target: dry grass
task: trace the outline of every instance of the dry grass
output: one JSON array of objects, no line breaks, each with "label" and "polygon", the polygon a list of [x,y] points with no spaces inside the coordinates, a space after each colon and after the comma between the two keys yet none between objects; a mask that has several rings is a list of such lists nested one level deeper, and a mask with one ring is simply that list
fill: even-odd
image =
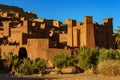
[{"label": "dry grass", "polygon": [[109,60],[102,62],[98,64],[98,68],[97,68],[100,74],[111,76],[115,76],[120,75],[120,60]]}]

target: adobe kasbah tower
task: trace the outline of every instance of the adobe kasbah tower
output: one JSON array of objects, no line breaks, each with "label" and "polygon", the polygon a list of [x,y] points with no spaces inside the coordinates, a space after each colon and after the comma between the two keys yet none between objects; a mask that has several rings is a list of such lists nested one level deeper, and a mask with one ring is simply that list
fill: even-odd
[{"label": "adobe kasbah tower", "polygon": [[112,18],[107,18],[103,20],[103,24],[99,25],[99,24],[95,22],[93,23],[92,17],[90,16],[86,16],[84,17],[84,21],[83,23],[77,22],[76,21],[76,20],[67,19],[66,22],[67,27],[67,31],[65,32],[68,32],[64,34],[60,34],[60,42],[66,42],[67,46],[72,47],[77,47],[86,46],[92,48],[99,47],[103,48],[101,47],[106,48],[114,48],[114,37],[112,36],[113,32]]},{"label": "adobe kasbah tower", "polygon": [[55,20],[50,20],[46,19],[38,18],[36,14],[32,12],[24,12],[23,9],[19,8],[14,6],[0,5],[0,56],[3,56],[5,53],[12,52],[15,54],[17,54],[20,47],[25,47],[27,50],[29,54],[28,55],[29,57],[34,59],[42,56],[42,58],[47,59],[51,59],[54,52],[58,51],[58,49],[65,50],[77,48],[84,46],[86,46],[90,48],[100,47],[101,48],[114,48],[114,37],[112,36],[113,32],[113,29],[112,18],[107,18],[103,20],[103,24],[98,24],[97,22],[93,22],[92,17],[93,16],[85,16],[83,22],[78,22],[75,20],[70,19],[66,19],[66,23],[64,25],[61,21]]}]

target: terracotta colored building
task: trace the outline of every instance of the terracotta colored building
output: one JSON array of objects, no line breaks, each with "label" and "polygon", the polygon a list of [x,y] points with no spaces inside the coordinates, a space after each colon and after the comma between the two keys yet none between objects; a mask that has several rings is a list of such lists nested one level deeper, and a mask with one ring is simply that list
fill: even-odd
[{"label": "terracotta colored building", "polygon": [[[76,20],[66,19],[66,23],[64,25],[61,21],[55,20],[49,20],[35,17],[37,15],[32,12],[25,12],[21,9],[15,7],[17,10],[17,12],[16,12],[12,10],[14,7],[10,8],[9,7],[11,6],[5,6],[3,10],[0,11],[0,54],[3,58],[4,53],[11,52],[15,52],[13,53],[17,55],[18,51],[20,47],[24,47],[26,48],[28,52],[28,56],[33,59],[40,57],[46,59],[51,59],[54,53],[55,54],[57,53],[55,52],[64,51],[70,53],[70,51],[65,49],[72,48],[77,48],[82,46],[86,46],[91,48],[98,47],[110,48],[114,48],[114,39],[112,35],[113,33],[113,29],[112,18],[107,18],[103,20],[103,24],[99,24],[93,21],[91,16],[85,16],[83,22],[77,22]],[[12,9],[11,10],[7,10],[10,9]]]},{"label": "terracotta colored building", "polygon": [[61,33],[60,36],[60,42],[66,42],[67,46],[72,47],[77,47],[86,46],[92,48],[97,47],[110,48],[114,48],[114,37],[112,36],[113,32],[113,27],[112,20],[114,19],[110,18],[107,18],[103,20],[103,24],[99,24],[95,22],[94,23],[91,16],[86,16],[84,17],[84,21],[83,23],[77,22],[76,21],[76,20],[67,19],[66,21],[67,29],[67,33]]}]

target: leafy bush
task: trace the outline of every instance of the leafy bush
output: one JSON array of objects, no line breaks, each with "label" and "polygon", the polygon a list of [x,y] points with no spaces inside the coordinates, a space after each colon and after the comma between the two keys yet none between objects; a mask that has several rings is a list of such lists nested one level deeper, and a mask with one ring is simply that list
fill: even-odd
[{"label": "leafy bush", "polygon": [[9,61],[12,61],[13,55],[14,57],[13,52],[9,52],[5,55],[5,59]]},{"label": "leafy bush", "polygon": [[98,64],[99,50],[98,48],[91,49],[84,46],[82,47],[79,48],[78,58],[77,56],[78,60],[78,64],[77,65],[81,68],[85,70],[87,70],[94,66],[96,66]]},{"label": "leafy bush", "polygon": [[20,60],[20,64],[17,66],[16,71],[17,72],[21,74],[32,74],[32,69],[33,71],[32,67],[32,63],[30,59],[22,59],[24,60]]},{"label": "leafy bush", "polygon": [[79,48],[78,61],[78,66],[83,69],[86,70],[90,68],[92,67],[90,66],[92,66],[90,62],[91,62],[90,59],[90,55],[91,57],[90,53],[90,49],[84,46]]},{"label": "leafy bush", "polygon": [[120,60],[120,50],[116,50],[115,55],[115,60]]},{"label": "leafy bush", "polygon": [[100,62],[98,65],[98,69],[99,73],[104,74],[102,75],[106,75],[113,76],[120,75],[120,61],[118,60],[105,60],[107,61]]},{"label": "leafy bush", "polygon": [[10,71],[11,71],[13,66],[12,66],[14,62],[14,59],[18,57],[14,55],[13,56],[13,52],[7,52],[9,53],[5,54],[5,59],[3,59],[7,62],[3,65],[6,65],[9,70]]},{"label": "leafy bush", "polygon": [[61,68],[66,68],[66,67],[74,65],[74,60],[75,59],[71,58],[71,56],[66,53],[62,52],[57,53],[59,54],[54,55],[53,59],[52,60],[53,64],[58,68],[63,69]]},{"label": "leafy bush", "polygon": [[23,59],[15,59],[13,62],[13,66],[12,64],[13,70],[12,68],[13,71],[21,74],[26,74],[24,75],[29,74],[29,75],[33,74],[41,72],[41,73],[45,70],[46,66],[46,64],[45,60],[41,59],[37,59],[33,61],[32,62],[29,58],[25,58]]},{"label": "leafy bush", "polygon": [[12,68],[11,66],[12,70],[11,68],[12,72],[16,72],[15,71],[17,67],[19,62],[19,57],[18,59],[17,57],[13,59],[12,62],[12,66],[11,64]]},{"label": "leafy bush", "polygon": [[[10,66],[7,68],[13,72],[16,72],[22,74],[32,74],[42,72],[45,70],[46,66],[46,61],[42,59],[37,59],[32,61],[28,58],[25,58],[21,59],[18,57],[12,54],[14,53],[10,52],[9,53],[5,55],[5,59],[7,62],[7,66]],[[9,61],[9,65],[8,63]]]},{"label": "leafy bush", "polygon": [[44,72],[44,71],[46,67],[46,61],[42,59],[38,58],[40,59],[35,59],[37,60],[33,61],[32,66],[34,68],[33,73],[37,73],[41,71],[41,73]]},{"label": "leafy bush", "polygon": [[90,55],[91,53],[90,58],[90,63],[94,66],[96,66],[98,63],[99,56],[100,52],[99,53],[99,48],[93,48],[92,50],[91,48]]},{"label": "leafy bush", "polygon": [[100,49],[100,51],[99,62],[102,62],[106,60],[120,60],[120,52],[118,50],[108,49],[110,50],[104,49]]}]

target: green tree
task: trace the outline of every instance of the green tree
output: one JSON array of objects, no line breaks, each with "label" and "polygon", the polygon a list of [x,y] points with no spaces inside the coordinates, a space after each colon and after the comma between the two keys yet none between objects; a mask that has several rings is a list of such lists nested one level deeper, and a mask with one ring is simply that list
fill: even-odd
[{"label": "green tree", "polygon": [[116,60],[120,60],[120,50],[116,50],[115,53],[115,58]]},{"label": "green tree", "polygon": [[82,47],[79,48],[78,58],[77,56],[78,60],[78,65],[77,63],[78,67],[79,67],[85,70],[87,70],[91,68],[96,66],[98,64],[99,52],[99,48],[95,48],[91,49],[87,47],[84,46]]},{"label": "green tree", "polygon": [[108,49],[110,50],[106,49],[100,49],[99,62],[99,63],[104,61],[107,60],[120,60],[120,51],[118,50]]},{"label": "green tree", "polygon": [[42,72],[40,73],[44,72],[44,71],[46,67],[46,61],[43,59],[37,58],[39,59],[34,60],[32,64],[32,66],[34,69],[33,70],[34,72],[32,73],[35,73]]},{"label": "green tree", "polygon": [[81,47],[79,48],[78,59],[78,66],[83,69],[86,70],[92,67],[92,65],[90,59],[91,54],[90,53],[90,48],[85,47],[84,45],[83,47]]},{"label": "green tree", "polygon": [[60,52],[55,55],[54,56],[52,60],[53,63],[56,67],[60,69],[65,68],[69,66],[75,65],[74,64],[74,60],[75,59],[71,58],[71,56],[66,53],[62,52]]},{"label": "green tree", "polygon": [[14,54],[13,56],[13,52],[9,52],[5,55],[5,59],[8,61],[12,61]]},{"label": "green tree", "polygon": [[[25,59],[19,59],[18,63],[16,67],[15,69],[14,67],[15,72],[17,72],[21,74],[26,74],[24,75],[29,74],[30,75],[36,73],[41,73],[45,70],[46,66],[46,61],[42,59],[38,59],[34,60],[33,61],[28,58],[23,58]],[[18,62],[17,61],[16,59],[14,63]]]},{"label": "green tree", "polygon": [[98,47],[96,48],[91,49],[90,53],[91,53],[90,59],[90,63],[94,66],[96,66],[98,63],[100,52]]},{"label": "green tree", "polygon": [[16,69],[16,73],[17,72],[21,74],[26,74],[24,75],[28,74],[32,74],[33,69],[32,68],[32,61],[30,59],[26,58],[25,59],[21,59],[19,62],[19,64]]},{"label": "green tree", "polygon": [[117,48],[120,48],[119,44],[120,46],[120,28],[119,26],[114,35],[116,44],[117,44]]}]

